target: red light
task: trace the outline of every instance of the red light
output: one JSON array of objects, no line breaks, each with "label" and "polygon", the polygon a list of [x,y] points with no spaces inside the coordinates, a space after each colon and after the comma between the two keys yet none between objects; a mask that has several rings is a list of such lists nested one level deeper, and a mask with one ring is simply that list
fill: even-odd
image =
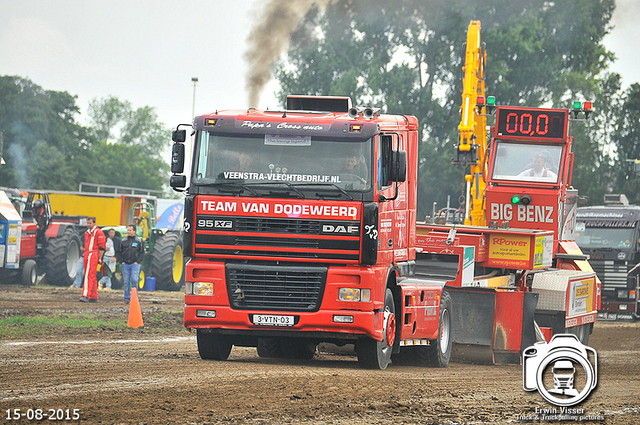
[{"label": "red light", "polygon": [[583,109],[586,110],[592,110],[592,102],[590,101],[585,101],[583,105]]},{"label": "red light", "polygon": [[476,104],[480,105],[484,105],[485,103],[485,97],[483,96],[477,96]]}]

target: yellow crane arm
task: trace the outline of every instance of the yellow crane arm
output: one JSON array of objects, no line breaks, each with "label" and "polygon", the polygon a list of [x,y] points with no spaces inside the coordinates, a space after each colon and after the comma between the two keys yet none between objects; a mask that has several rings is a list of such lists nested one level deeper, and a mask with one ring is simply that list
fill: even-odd
[{"label": "yellow crane arm", "polygon": [[471,21],[468,30],[465,56],[461,113],[461,121],[458,128],[460,135],[458,147],[458,163],[471,165],[470,173],[464,177],[467,183],[466,205],[467,211],[464,224],[485,225],[485,208],[483,202],[485,186],[483,171],[485,165],[486,143],[486,118],[478,108],[477,100],[480,96],[485,97],[485,80],[484,71],[486,60],[486,53],[482,45],[480,36],[481,26],[480,21]]}]

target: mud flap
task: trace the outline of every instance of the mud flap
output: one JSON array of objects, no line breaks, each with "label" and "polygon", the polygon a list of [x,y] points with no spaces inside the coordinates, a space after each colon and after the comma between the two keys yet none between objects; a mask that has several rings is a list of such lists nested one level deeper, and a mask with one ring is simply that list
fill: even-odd
[{"label": "mud flap", "polygon": [[453,342],[452,361],[469,363],[492,364],[493,358],[491,349],[492,333],[492,326],[495,307],[495,290],[480,288],[467,288],[447,287],[451,299]]},{"label": "mud flap", "polygon": [[497,292],[491,289],[481,288],[457,288],[447,287],[452,299],[452,319],[454,348],[453,355],[457,361],[488,364],[495,363],[512,363],[519,364],[522,350],[535,342],[534,316],[539,294],[518,292]]}]

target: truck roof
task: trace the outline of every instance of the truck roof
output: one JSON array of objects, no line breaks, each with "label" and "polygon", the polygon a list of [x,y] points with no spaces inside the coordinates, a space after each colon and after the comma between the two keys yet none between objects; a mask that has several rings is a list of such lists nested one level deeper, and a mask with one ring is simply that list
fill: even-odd
[{"label": "truck roof", "polygon": [[634,205],[625,206],[615,205],[604,205],[600,206],[578,207],[576,215],[578,219],[587,220],[605,219],[608,220],[640,220],[640,206]]},{"label": "truck roof", "polygon": [[[343,112],[315,111],[285,110],[267,110],[250,109],[246,110],[219,110],[198,116],[194,120],[195,129],[201,130],[206,127],[207,119],[233,119],[237,122],[243,123],[247,122],[266,123],[297,123],[301,125],[329,125],[333,128],[340,128],[341,133],[343,128],[351,123],[360,123],[366,125],[376,124],[382,131],[391,131],[402,128],[408,128],[412,130],[418,130],[418,121],[416,117],[407,115],[374,114],[369,118],[364,116],[361,108],[356,116]],[[272,127],[264,130],[277,133],[279,129]],[[295,128],[298,133],[302,130],[307,131],[305,127]],[[240,126],[234,125],[236,128],[235,132],[242,131]],[[260,132],[254,128],[252,132]]]}]

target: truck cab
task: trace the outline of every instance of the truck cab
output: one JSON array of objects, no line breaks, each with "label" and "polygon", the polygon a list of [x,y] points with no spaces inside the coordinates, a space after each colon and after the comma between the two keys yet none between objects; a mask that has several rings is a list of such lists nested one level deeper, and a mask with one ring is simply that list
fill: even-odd
[{"label": "truck cab", "polygon": [[[285,111],[217,111],[194,118],[194,143],[190,182],[185,201],[184,252],[189,258],[186,269],[184,326],[197,329],[200,354],[204,358],[227,359],[231,345],[257,346],[259,355],[279,353],[303,358],[314,351],[317,342],[355,343],[361,366],[385,369],[402,328],[395,320],[395,312],[400,312],[404,291],[398,282],[412,274],[416,252],[415,241],[418,123],[415,117],[383,114],[371,108],[354,108],[347,97],[289,96]],[[174,132],[173,188],[186,187],[186,176],[181,175],[184,133]],[[411,338],[432,338],[439,332],[437,322]]]},{"label": "truck cab", "polygon": [[598,317],[605,320],[621,320],[632,321],[640,318],[640,296],[638,292],[640,285],[638,277],[640,258],[640,206],[631,205],[624,194],[606,194],[603,205],[579,207],[577,211],[576,241],[584,253],[590,256],[590,262],[602,282],[602,308]]}]

